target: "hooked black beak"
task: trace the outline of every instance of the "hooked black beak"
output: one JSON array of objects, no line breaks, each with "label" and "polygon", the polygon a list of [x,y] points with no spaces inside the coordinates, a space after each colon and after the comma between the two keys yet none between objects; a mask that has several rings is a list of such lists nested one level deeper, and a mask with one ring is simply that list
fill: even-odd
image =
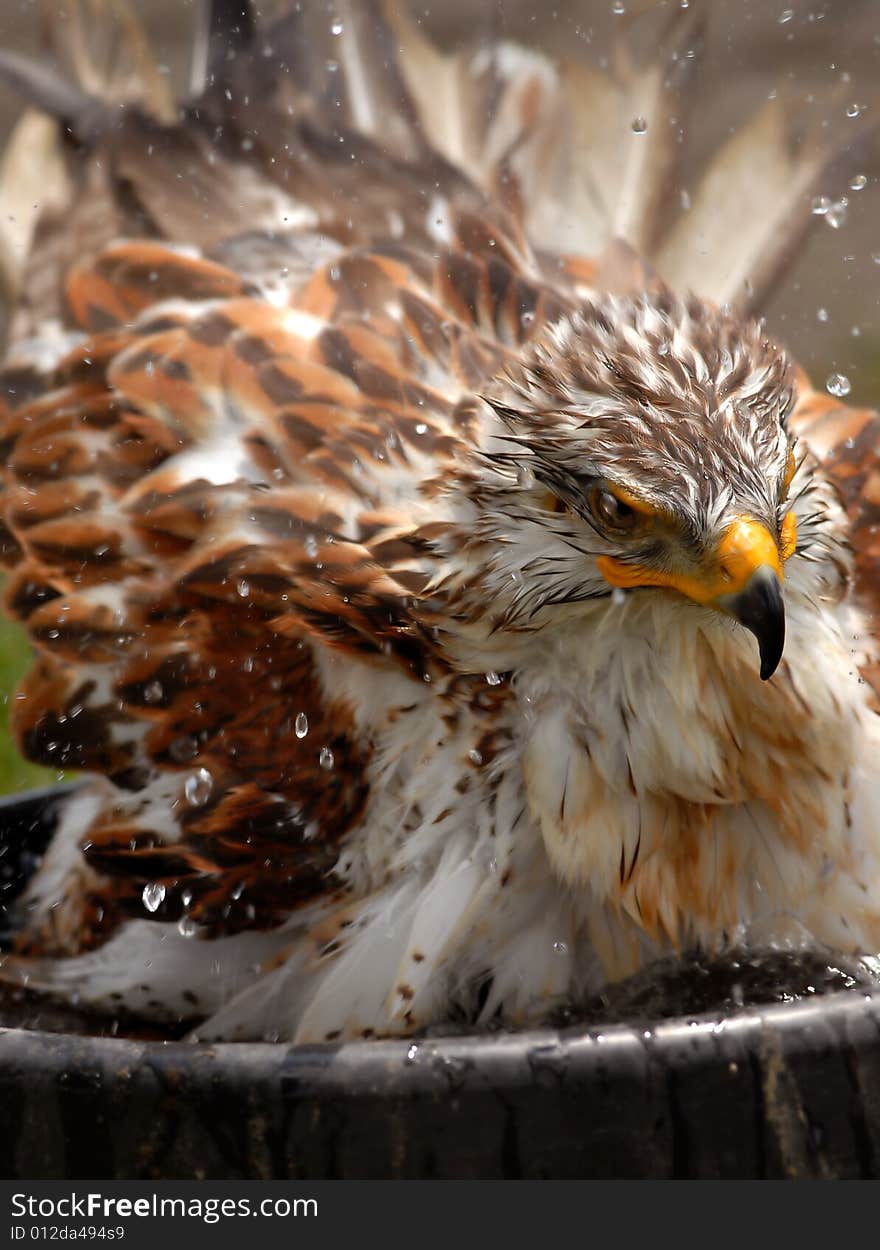
[{"label": "hooked black beak", "polygon": [[750,631],[758,641],[761,663],[760,676],[763,681],[769,679],[777,669],[783,653],[785,638],[785,617],[781,581],[775,570],[770,565],[761,565],[756,569],[743,589],[718,601],[720,606]]}]

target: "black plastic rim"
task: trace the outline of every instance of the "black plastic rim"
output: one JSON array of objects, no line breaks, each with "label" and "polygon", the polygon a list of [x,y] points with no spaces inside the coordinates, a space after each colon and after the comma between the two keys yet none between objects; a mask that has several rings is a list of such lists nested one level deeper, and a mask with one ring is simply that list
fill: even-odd
[{"label": "black plastic rim", "polygon": [[624,1026],[418,1041],[377,1041],[298,1047],[275,1043],[198,1045],[81,1037],[10,1029],[0,1032],[0,1091],[5,1131],[0,1137],[0,1174],[9,1177],[123,1178],[546,1177],[870,1177],[880,1175],[880,1007],[860,994],[842,993],[717,1020],[668,1021],[643,1032]]}]

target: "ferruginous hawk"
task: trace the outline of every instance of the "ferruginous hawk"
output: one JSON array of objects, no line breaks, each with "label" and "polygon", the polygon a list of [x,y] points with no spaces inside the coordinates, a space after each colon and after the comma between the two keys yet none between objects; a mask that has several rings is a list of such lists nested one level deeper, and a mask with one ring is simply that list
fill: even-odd
[{"label": "ferruginous hawk", "polygon": [[[74,40],[69,83],[5,54],[0,66],[64,126],[31,112],[6,164],[4,194],[40,159],[40,212],[16,228],[30,235],[0,397],[5,468],[2,539],[8,610],[27,627],[37,658],[14,700],[14,728],[28,758],[100,776],[73,800],[21,906],[18,944],[2,975],[104,1009],[191,1020],[199,1037],[315,1040],[410,1033],[445,1019],[526,1023],[669,951],[739,942],[808,941],[851,952],[880,950],[880,829],[870,616],[877,593],[878,418],[816,391],[754,315],[804,232],[832,140],[788,133],[784,102],[771,101],[718,151],[685,215],[668,211],[700,21],[696,8],[667,14],[649,61],[622,44],[611,69],[563,68],[506,42],[445,56],[407,20],[370,3],[304,8],[259,32],[245,7],[215,4],[203,87],[179,110],[133,43],[108,81]],[[756,168],[762,179],[761,213],[749,212]]]}]

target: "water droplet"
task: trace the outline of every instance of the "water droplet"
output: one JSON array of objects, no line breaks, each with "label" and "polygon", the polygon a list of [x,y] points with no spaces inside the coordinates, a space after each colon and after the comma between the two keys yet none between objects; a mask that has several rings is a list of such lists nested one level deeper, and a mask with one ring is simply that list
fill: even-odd
[{"label": "water droplet", "polygon": [[858,118],[863,110],[864,106],[858,103],[854,102],[846,107],[846,116],[853,119]]},{"label": "water droplet", "polygon": [[564,955],[568,953],[568,947],[566,943],[559,940],[553,941],[553,949],[557,954]]},{"label": "water droplet", "polygon": [[485,679],[490,686],[496,687],[500,685],[502,680],[498,673],[492,670],[485,673]]},{"label": "water droplet", "polygon": [[414,1043],[407,1050],[405,1061],[407,1064],[411,1064],[415,1062],[419,1051],[418,1045]]},{"label": "water droplet", "polygon": [[174,761],[180,763],[184,763],[194,758],[198,751],[198,745],[195,739],[190,735],[181,735],[173,740],[169,747],[169,754]]},{"label": "water droplet", "polygon": [[316,538],[313,534],[308,534],[304,543],[305,552],[310,559],[316,559],[318,552],[318,546]]},{"label": "water droplet", "polygon": [[532,489],[535,485],[535,476],[531,467],[526,464],[518,466],[517,473],[517,482],[519,487],[523,489]]},{"label": "water droplet", "polygon": [[836,397],[845,397],[851,392],[851,383],[848,377],[839,373],[833,373],[826,379],[826,388],[829,393]]},{"label": "water droplet", "polygon": [[817,309],[816,315],[819,322],[826,323],[829,319],[829,314],[827,308],[821,307]]},{"label": "water droplet", "polygon": [[535,313],[532,311],[524,311],[520,317],[521,324],[524,326],[528,326],[534,323],[535,319]]},{"label": "water droplet", "polygon": [[478,766],[483,763],[483,757],[481,752],[475,748],[468,751],[468,759],[474,764]]},{"label": "water droplet", "polygon": [[824,215],[824,219],[827,225],[834,229],[838,229],[844,225],[847,219],[848,203],[847,197],[843,197],[830,205]]},{"label": "water droplet", "polygon": [[184,791],[187,802],[191,805],[196,807],[203,806],[210,798],[213,788],[213,776],[206,768],[201,767],[186,780]]},{"label": "water droplet", "polygon": [[849,184],[850,189],[854,191],[860,191],[866,187],[868,180],[867,176],[863,174],[859,174],[852,178]]},{"label": "water droplet", "polygon": [[181,893],[181,901],[184,907],[189,907],[193,900],[193,893],[189,890],[183,890]]},{"label": "water droplet", "polygon": [[620,607],[626,603],[627,599],[627,594],[626,590],[620,587],[615,587],[612,592],[612,602],[615,606]]},{"label": "water droplet", "polygon": [[242,598],[248,598],[250,594],[250,587],[249,582],[243,578],[238,580],[236,587],[237,594]]},{"label": "water droplet", "polygon": [[196,934],[198,927],[195,921],[189,915],[185,915],[180,918],[177,927],[178,931],[181,936],[189,938]]},{"label": "water droplet", "polygon": [[322,769],[329,771],[333,769],[335,761],[333,752],[328,746],[323,746],[319,754],[319,764]]},{"label": "water droplet", "polygon": [[814,215],[825,215],[831,206],[832,202],[828,196],[822,195],[818,195],[812,201],[811,206],[811,210]]},{"label": "water droplet", "polygon": [[302,739],[307,735],[309,727],[307,715],[303,712],[299,712],[296,717],[294,726],[295,734],[298,739]]},{"label": "water droplet", "polygon": [[337,18],[332,21],[330,29],[332,34],[335,36],[340,36],[344,30],[344,26],[343,21]]},{"label": "water droplet", "polygon": [[156,704],[162,701],[164,694],[163,687],[159,681],[154,680],[146,684],[144,688],[143,695],[145,703],[150,704]]},{"label": "water droplet", "polygon": [[164,885],[160,883],[149,883],[143,887],[142,898],[144,907],[151,913],[155,913],[165,898],[166,893],[166,889]]},{"label": "water droplet", "polygon": [[631,127],[632,131],[636,134],[642,134],[646,132],[648,125],[646,118],[639,116],[632,120]]},{"label": "water droplet", "polygon": [[328,73],[333,73],[337,72],[339,68],[339,64],[336,60],[328,59],[325,63],[325,67]]},{"label": "water droplet", "polygon": [[794,10],[787,8],[780,13],[778,20],[779,25],[786,24],[792,20],[794,16]]}]

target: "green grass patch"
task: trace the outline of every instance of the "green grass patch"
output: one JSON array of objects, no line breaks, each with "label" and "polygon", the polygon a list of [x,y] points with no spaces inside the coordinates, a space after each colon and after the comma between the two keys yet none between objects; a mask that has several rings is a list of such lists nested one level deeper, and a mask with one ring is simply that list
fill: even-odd
[{"label": "green grass patch", "polygon": [[8,727],[9,715],[15,691],[19,681],[31,663],[32,653],[29,642],[21,628],[4,617],[0,616],[0,793],[9,793],[57,781],[60,776],[58,772],[39,767],[24,760],[19,753]]}]

